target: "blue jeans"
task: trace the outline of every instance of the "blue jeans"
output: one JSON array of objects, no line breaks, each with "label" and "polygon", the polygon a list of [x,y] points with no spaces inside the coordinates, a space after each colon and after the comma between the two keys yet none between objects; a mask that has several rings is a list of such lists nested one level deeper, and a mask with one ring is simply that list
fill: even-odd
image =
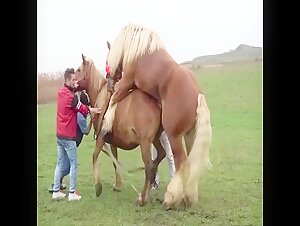
[{"label": "blue jeans", "polygon": [[76,141],[57,139],[57,163],[54,175],[54,182],[53,191],[57,192],[60,188],[60,179],[70,173],[70,179],[69,192],[75,192],[76,188],[77,168],[77,152]]}]

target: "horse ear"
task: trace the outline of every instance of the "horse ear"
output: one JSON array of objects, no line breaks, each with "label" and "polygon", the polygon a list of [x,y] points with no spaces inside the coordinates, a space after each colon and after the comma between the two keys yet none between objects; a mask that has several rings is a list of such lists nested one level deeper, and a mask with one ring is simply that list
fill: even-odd
[{"label": "horse ear", "polygon": [[109,41],[107,41],[107,46],[110,51],[111,46]]},{"label": "horse ear", "polygon": [[86,57],[82,54],[83,65],[84,64],[86,63],[86,58],[85,60]]}]

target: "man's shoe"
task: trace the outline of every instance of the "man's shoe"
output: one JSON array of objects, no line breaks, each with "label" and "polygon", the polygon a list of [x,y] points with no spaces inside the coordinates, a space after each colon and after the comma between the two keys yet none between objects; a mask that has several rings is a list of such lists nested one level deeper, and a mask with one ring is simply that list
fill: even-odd
[{"label": "man's shoe", "polygon": [[52,197],[52,199],[57,200],[63,199],[63,198],[67,195],[59,191],[55,192],[53,192]]},{"label": "man's shoe", "polygon": [[68,200],[71,201],[77,201],[81,199],[83,197],[79,195],[74,192],[75,193],[69,193]]}]

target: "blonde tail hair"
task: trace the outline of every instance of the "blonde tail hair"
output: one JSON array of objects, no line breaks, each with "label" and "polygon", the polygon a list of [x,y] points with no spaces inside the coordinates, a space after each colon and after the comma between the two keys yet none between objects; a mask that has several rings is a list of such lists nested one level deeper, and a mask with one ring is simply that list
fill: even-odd
[{"label": "blonde tail hair", "polygon": [[211,144],[212,138],[212,130],[210,120],[210,112],[207,105],[204,95],[199,93],[198,96],[198,100],[196,122],[195,135],[194,142],[191,149],[190,153],[187,159],[186,171],[185,195],[186,200],[189,205],[197,203],[198,199],[198,181],[203,172],[205,168],[211,169],[212,165],[209,159],[209,149]]}]

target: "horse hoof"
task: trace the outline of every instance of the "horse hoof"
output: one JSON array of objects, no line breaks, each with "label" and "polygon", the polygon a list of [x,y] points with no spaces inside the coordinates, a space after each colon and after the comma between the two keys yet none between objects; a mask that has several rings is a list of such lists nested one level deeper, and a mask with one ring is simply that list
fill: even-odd
[{"label": "horse hoof", "polygon": [[198,199],[197,200],[193,199],[192,199],[189,197],[185,197],[182,202],[182,206],[183,204],[184,209],[189,208],[190,208],[194,205],[196,204]]},{"label": "horse hoof", "polygon": [[102,183],[97,183],[96,185],[95,183],[96,197],[99,197],[102,193]]},{"label": "horse hoof", "polygon": [[121,192],[120,186],[119,188],[114,185],[113,186],[113,191],[116,192]]},{"label": "horse hoof", "polygon": [[198,186],[196,183],[196,185],[188,187],[185,191],[184,200],[185,205],[188,209],[189,208],[193,206],[198,203]]},{"label": "horse hoof", "polygon": [[182,201],[173,202],[175,203],[170,203],[163,201],[163,206],[164,206],[166,211],[173,210],[185,210],[191,206],[187,205],[189,204],[184,201],[186,200],[180,200]]},{"label": "horse hoof", "polygon": [[167,185],[167,190],[164,196],[164,200],[163,204],[166,208],[167,209],[179,209],[183,200],[184,196],[183,189],[183,185],[181,176],[177,174],[175,174],[173,178],[171,180],[168,186]]},{"label": "horse hoof", "polygon": [[164,207],[166,211],[171,210],[172,210],[172,207],[170,202],[166,202],[165,199],[162,203],[162,204]]},{"label": "horse hoof", "polygon": [[163,205],[164,207],[165,205],[166,210],[176,210],[180,209],[180,207],[182,203],[183,199],[179,197],[176,199],[174,195],[174,194],[171,193],[167,191],[164,198]]},{"label": "horse hoof", "polygon": [[138,198],[136,200],[136,204],[139,206],[144,206],[144,201],[142,200],[141,193],[139,193]]}]

